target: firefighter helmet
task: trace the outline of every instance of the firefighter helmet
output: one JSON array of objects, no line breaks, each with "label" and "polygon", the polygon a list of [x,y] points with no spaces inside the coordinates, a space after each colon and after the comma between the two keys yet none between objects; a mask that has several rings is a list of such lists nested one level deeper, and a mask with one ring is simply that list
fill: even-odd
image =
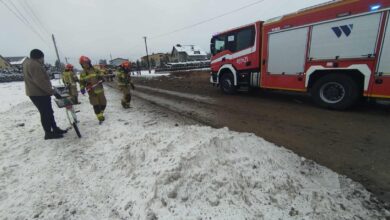
[{"label": "firefighter helmet", "polygon": [[72,68],[74,68],[72,64],[67,64],[65,67],[66,72],[67,71],[70,71],[74,69]]},{"label": "firefighter helmet", "polygon": [[84,56],[81,56],[79,60],[79,63],[82,64],[90,64],[91,62],[91,61],[88,57]]},{"label": "firefighter helmet", "polygon": [[124,69],[130,69],[131,65],[129,61],[125,61],[121,63],[123,64],[119,65]]}]

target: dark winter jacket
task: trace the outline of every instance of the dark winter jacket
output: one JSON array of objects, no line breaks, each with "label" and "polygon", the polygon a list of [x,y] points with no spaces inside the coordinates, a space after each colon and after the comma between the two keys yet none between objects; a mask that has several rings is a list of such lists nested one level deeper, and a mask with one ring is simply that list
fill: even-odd
[{"label": "dark winter jacket", "polygon": [[43,65],[37,60],[31,59],[27,59],[24,64],[23,67],[25,86],[26,95],[29,96],[50,96],[54,93],[50,79]]}]

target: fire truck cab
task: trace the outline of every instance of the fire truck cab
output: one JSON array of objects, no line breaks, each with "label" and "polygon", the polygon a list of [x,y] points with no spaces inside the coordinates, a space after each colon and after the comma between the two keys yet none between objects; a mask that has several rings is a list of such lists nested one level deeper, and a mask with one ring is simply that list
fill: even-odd
[{"label": "fire truck cab", "polygon": [[310,93],[316,103],[323,107],[334,109],[344,109],[350,107],[362,96],[378,98],[390,98],[390,35],[389,20],[390,0],[336,0],[330,2],[304,9],[295,13],[271,19],[265,22],[261,21],[221,33],[214,36],[211,41],[211,83],[218,85],[224,93],[232,94],[238,91],[244,91],[254,87],[269,89],[286,90]]}]

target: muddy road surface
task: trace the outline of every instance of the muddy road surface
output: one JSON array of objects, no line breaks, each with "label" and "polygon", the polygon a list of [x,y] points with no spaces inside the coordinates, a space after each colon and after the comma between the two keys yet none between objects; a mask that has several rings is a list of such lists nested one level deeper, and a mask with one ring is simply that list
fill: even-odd
[{"label": "muddy road surface", "polygon": [[134,95],[169,109],[213,127],[227,127],[234,131],[254,133],[259,136],[278,145],[283,146],[306,158],[311,159],[331,169],[347,176],[361,183],[383,201],[390,202],[390,105],[362,102],[352,109],[347,111],[334,111],[318,108],[307,95],[286,93],[274,91],[257,91],[229,96],[223,95],[219,89],[209,84],[209,72],[183,72],[159,77],[134,77],[133,80],[137,87]]}]

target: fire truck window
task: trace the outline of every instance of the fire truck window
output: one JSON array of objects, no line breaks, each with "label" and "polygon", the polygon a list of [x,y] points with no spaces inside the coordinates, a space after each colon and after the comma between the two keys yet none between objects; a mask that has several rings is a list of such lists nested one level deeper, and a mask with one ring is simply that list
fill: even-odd
[{"label": "fire truck window", "polygon": [[235,52],[236,50],[236,36],[235,36],[236,34],[234,33],[232,33],[228,35],[227,39],[228,39],[225,48],[226,46],[226,49],[232,52]]},{"label": "fire truck window", "polygon": [[238,32],[237,34],[236,47],[236,51],[240,51],[241,50],[246,49],[253,46],[255,37],[255,32],[253,27],[245,29],[244,29]]},{"label": "fire truck window", "polygon": [[214,38],[215,51],[214,49],[213,53],[214,55],[221,52],[225,50],[225,36],[218,36]]}]

